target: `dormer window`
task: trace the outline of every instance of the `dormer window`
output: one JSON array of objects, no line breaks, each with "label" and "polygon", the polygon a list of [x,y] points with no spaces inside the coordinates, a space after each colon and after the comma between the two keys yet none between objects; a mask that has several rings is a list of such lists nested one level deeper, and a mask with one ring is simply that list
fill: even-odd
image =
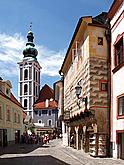
[{"label": "dormer window", "polygon": [[6,94],[9,95],[9,89],[7,87],[6,92]]},{"label": "dormer window", "polygon": [[98,45],[103,45],[103,37],[98,37]]}]

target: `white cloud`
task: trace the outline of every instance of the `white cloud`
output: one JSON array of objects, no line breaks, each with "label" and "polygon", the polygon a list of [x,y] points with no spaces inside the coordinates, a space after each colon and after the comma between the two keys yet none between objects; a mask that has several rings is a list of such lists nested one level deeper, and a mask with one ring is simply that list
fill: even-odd
[{"label": "white cloud", "polygon": [[65,50],[57,52],[50,50],[48,48],[41,46],[39,46],[38,49],[39,54],[38,56],[38,60],[40,63],[42,67],[42,74],[45,74],[51,76],[57,76],[59,74],[59,70],[62,64],[63,59],[65,54]]},{"label": "white cloud", "polygon": [[[19,75],[18,74],[18,66],[17,62],[19,62],[23,57],[23,56],[22,52],[25,47],[26,41],[27,43],[26,38],[25,38],[20,34],[16,33],[15,35],[11,36],[4,33],[5,34],[0,34],[0,71],[1,75],[0,76],[7,77],[7,76],[11,77]],[[39,62],[42,67],[41,73],[49,76],[57,76],[58,74],[58,72],[62,64],[63,59],[65,54],[65,50],[56,52],[57,51],[49,50],[48,48],[41,45],[36,45],[36,49],[37,48],[39,53],[37,57],[37,58]]]}]

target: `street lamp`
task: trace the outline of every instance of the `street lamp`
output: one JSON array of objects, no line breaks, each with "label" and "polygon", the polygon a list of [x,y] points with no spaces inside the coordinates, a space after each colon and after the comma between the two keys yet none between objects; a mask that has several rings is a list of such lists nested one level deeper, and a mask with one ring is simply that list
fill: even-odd
[{"label": "street lamp", "polygon": [[87,109],[87,96],[82,98],[79,97],[79,96],[81,93],[82,88],[78,83],[77,86],[75,88],[76,95],[78,99],[78,102],[77,103],[80,108],[80,103],[83,102],[85,102],[85,112]]}]

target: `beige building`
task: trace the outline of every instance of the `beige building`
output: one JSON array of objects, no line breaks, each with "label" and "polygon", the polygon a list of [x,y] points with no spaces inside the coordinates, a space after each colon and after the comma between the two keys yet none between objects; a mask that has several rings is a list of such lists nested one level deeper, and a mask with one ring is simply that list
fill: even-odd
[{"label": "beige building", "polygon": [[[64,120],[65,128],[63,136],[65,140],[63,143],[66,145],[70,145],[77,149],[83,149],[87,152],[94,156],[106,156],[107,152],[106,148],[108,144],[109,126],[109,104],[108,99],[109,95],[108,88],[108,50],[107,41],[106,37],[107,25],[105,25],[107,14],[104,12],[99,15],[93,18],[90,16],[80,18],[71,41],[68,49],[63,63],[61,67],[60,73],[64,75]],[[80,90],[78,94],[78,89]]]},{"label": "beige building", "polygon": [[63,106],[64,102],[64,88],[63,84],[64,86],[63,82],[63,78],[60,78],[62,79],[54,83],[54,95],[56,102],[57,100],[58,106],[58,123],[59,133],[62,134],[64,133],[62,132],[64,129],[63,114],[64,116],[64,104]]},{"label": "beige building", "polygon": [[23,107],[21,105],[14,96],[11,92],[11,90],[12,86],[10,81],[9,80],[5,81],[1,78],[0,79],[0,146],[6,146],[11,143],[18,143],[20,141],[20,137],[23,132]]}]

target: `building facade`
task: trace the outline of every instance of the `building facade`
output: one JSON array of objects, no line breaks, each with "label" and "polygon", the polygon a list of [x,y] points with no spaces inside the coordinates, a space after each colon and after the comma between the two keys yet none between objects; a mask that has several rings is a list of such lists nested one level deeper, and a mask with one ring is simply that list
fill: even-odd
[{"label": "building facade", "polygon": [[[54,83],[54,97],[58,104],[58,111],[59,109],[58,114],[58,124],[59,132],[62,136],[64,134],[63,129],[64,131],[64,124],[63,120],[64,112],[64,87],[63,78],[62,76],[61,80],[58,81]],[[63,136],[63,140],[64,142],[64,138]]]},{"label": "building facade", "polygon": [[17,100],[11,92],[11,90],[12,86],[10,81],[9,80],[5,81],[1,78],[0,79],[0,146],[6,146],[12,143],[19,143],[20,141],[20,137],[22,134],[24,130],[23,125],[23,110],[24,110],[20,103]]},{"label": "building facade", "polygon": [[[93,18],[90,16],[80,18],[71,41],[61,68],[60,73],[62,73],[64,78],[64,125],[64,133],[66,137],[66,145],[70,145],[77,149],[84,149],[85,152],[90,152],[91,155],[96,156],[106,156],[108,151],[107,150],[108,145],[109,129],[109,109],[108,96],[109,98],[108,89],[108,50],[107,41],[105,33],[108,28],[105,24],[107,16],[107,13],[103,13]],[[79,93],[76,91],[79,87],[81,89]]]},{"label": "building facade", "polygon": [[54,93],[53,89],[49,87],[49,86],[45,84],[42,88],[40,92],[39,97],[36,102],[35,102],[33,106],[34,110],[34,116],[33,120],[35,127],[36,125],[37,133],[39,133],[40,134],[44,132],[44,133],[47,132],[52,133],[56,131],[57,131],[58,127],[58,108],[57,103],[54,99]]},{"label": "building facade", "polygon": [[25,112],[33,118],[33,104],[38,98],[40,90],[40,71],[41,67],[38,61],[37,60],[36,55],[37,57],[38,52],[35,47],[35,45],[33,42],[34,36],[32,31],[29,31],[27,36],[28,40],[27,44],[26,42],[26,47],[23,52],[24,57],[23,57],[22,61],[18,62],[19,68],[19,85],[18,89],[19,93],[18,92],[20,102],[25,109]]},{"label": "building facade", "polygon": [[124,1],[122,0],[117,0],[119,1],[114,0],[114,1],[109,11],[108,16],[110,20],[111,30],[111,132],[112,152],[112,156],[115,158],[119,158],[124,159],[124,113],[124,86],[123,88],[124,81],[123,77],[124,73]]}]

